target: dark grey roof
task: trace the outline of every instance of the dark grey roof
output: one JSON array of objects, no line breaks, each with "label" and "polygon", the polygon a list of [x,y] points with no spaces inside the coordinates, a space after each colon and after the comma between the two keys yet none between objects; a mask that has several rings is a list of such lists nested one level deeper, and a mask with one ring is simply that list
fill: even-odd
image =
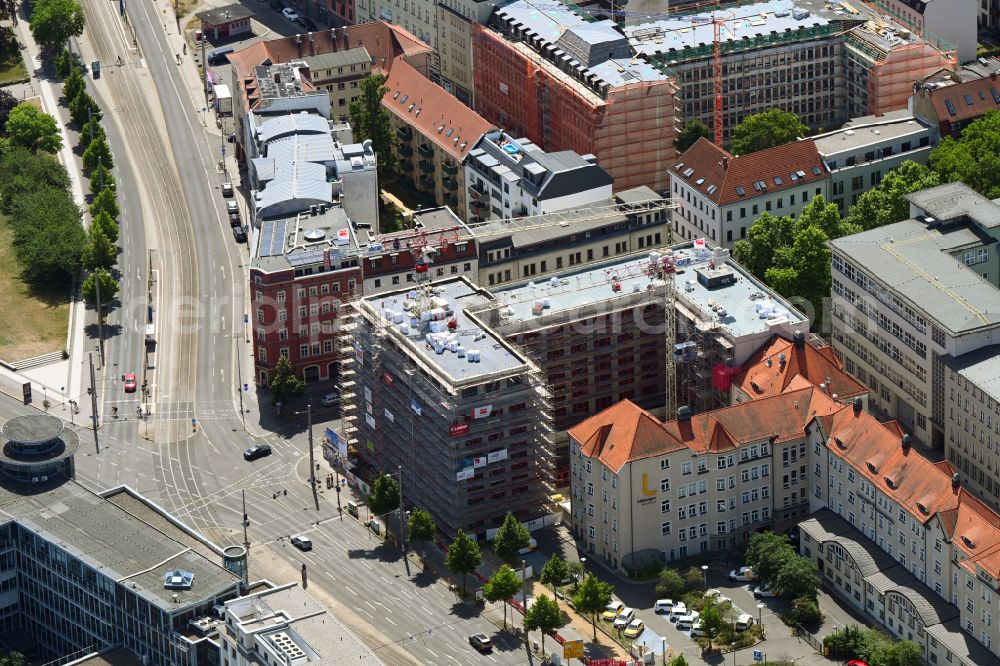
[{"label": "dark grey roof", "polygon": [[579,25],[566,29],[555,43],[564,50],[569,58],[586,67],[590,67],[606,61],[611,58],[628,58],[632,55],[630,45],[624,35],[616,30],[615,25],[611,20]]},{"label": "dark grey roof", "polygon": [[248,18],[252,18],[256,15],[252,10],[241,4],[236,3],[196,13],[196,17],[200,19],[208,25],[214,26],[237,20]]},{"label": "dark grey roof", "polygon": [[7,420],[0,429],[0,434],[14,442],[29,444],[45,443],[59,436],[64,431],[64,422],[57,417],[49,414],[30,414],[14,416]]},{"label": "dark grey roof", "polygon": [[551,199],[569,195],[599,187],[613,185],[613,178],[599,166],[586,161],[577,152],[567,151],[548,153],[538,151],[525,154],[525,162],[534,161],[547,170],[548,174],[539,189],[538,199]]},{"label": "dark grey roof", "polygon": [[965,217],[985,228],[993,228],[1000,227],[1000,206],[960,182],[954,182],[915,192],[906,196],[909,201],[927,214],[941,221],[950,221]]},{"label": "dark grey roof", "polygon": [[334,51],[301,58],[310,68],[312,71],[329,69],[364,63],[372,61],[368,51],[362,46],[342,50]]}]

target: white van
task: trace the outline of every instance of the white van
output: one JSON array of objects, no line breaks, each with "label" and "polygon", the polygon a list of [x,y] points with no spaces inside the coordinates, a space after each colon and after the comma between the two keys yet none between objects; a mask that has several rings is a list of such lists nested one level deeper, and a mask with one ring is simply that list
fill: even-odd
[{"label": "white van", "polygon": [[685,604],[683,602],[679,602],[674,606],[670,609],[669,616],[670,621],[675,622],[681,617],[687,614],[688,611]]},{"label": "white van", "polygon": [[749,614],[744,613],[744,614],[739,615],[735,624],[735,629],[738,631],[744,631],[748,629],[753,626],[754,622],[753,617]]},{"label": "white van", "polygon": [[665,614],[669,613],[674,605],[673,600],[669,599],[660,599],[655,602],[654,608],[654,612],[660,614]]}]

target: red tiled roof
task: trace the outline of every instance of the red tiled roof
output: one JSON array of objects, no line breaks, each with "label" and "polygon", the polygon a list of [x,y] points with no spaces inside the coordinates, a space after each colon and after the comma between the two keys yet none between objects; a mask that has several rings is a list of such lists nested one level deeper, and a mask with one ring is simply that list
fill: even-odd
[{"label": "red tiled roof", "polygon": [[568,435],[581,444],[583,455],[598,459],[615,472],[619,471],[626,463],[687,448],[699,454],[731,451],[746,443],[764,441],[783,442],[803,436],[805,424],[813,418],[831,414],[838,406],[814,387],[769,398],[738,404],[711,412],[693,415],[690,420],[663,423],[628,400],[624,400],[571,428]]},{"label": "red tiled roof", "polygon": [[584,455],[599,460],[610,469],[616,472],[629,462],[683,448],[683,444],[665,435],[661,422],[657,418],[628,400],[622,401],[583,421],[568,431],[569,436],[580,444]]},{"label": "red tiled roof", "polygon": [[[801,387],[801,383],[794,381],[799,375],[815,387],[826,383],[830,394],[835,394],[840,401],[867,394],[869,390],[843,370],[843,366],[830,347],[817,347],[807,341],[800,349],[792,340],[776,335],[749,358],[742,372],[733,378],[734,383],[753,399],[779,394],[794,386]],[[780,360],[783,354],[785,359],[784,365]]]},{"label": "red tiled roof", "polygon": [[828,449],[835,455],[847,461],[856,471],[922,523],[927,523],[935,514],[958,507],[958,492],[952,485],[951,476],[919,453],[913,447],[903,448],[901,436],[881,423],[874,416],[863,411],[856,412],[853,406],[844,406],[836,413],[824,433],[828,438]]},{"label": "red tiled roof", "polygon": [[1000,575],[1000,517],[978,499],[963,488],[959,496],[959,503],[952,526],[951,537],[954,544],[967,558],[960,565],[975,576],[977,564],[994,577]]},{"label": "red tiled roof", "polygon": [[988,111],[1000,109],[1000,80],[989,77],[958,83],[926,91],[940,121],[955,122],[978,118],[985,115]]},{"label": "red tiled roof", "polygon": [[[387,74],[398,59],[425,57],[434,50],[400,26],[379,22],[371,22],[338,29],[316,31],[312,33],[313,40],[311,48],[303,36],[302,45],[296,44],[296,35],[255,43],[230,55],[229,60],[237,77],[245,86],[248,78],[252,78],[253,68],[266,62],[273,64],[285,63],[304,57],[360,47],[364,47],[374,60],[373,71]],[[248,104],[244,98],[244,104],[252,108],[254,104]],[[346,45],[344,38],[345,30],[347,35]],[[309,82],[303,81],[305,87]]]},{"label": "red tiled roof", "polygon": [[495,127],[441,87],[435,84],[406,62],[400,61],[394,65],[386,82],[387,92],[381,102],[391,113],[429,139],[439,148],[450,154],[456,161],[461,162],[482,136]]},{"label": "red tiled roof", "polygon": [[[828,173],[813,140],[806,139],[736,157],[704,138],[700,139],[681,155],[671,172],[671,177],[685,180],[705,193],[706,197],[721,206],[752,199],[760,193],[767,194],[825,179]],[[766,185],[762,193],[753,185],[761,180]],[[737,186],[745,193],[741,196],[738,192]],[[700,186],[696,184],[699,179],[704,179]],[[714,190],[709,195],[708,190],[714,186]]]}]

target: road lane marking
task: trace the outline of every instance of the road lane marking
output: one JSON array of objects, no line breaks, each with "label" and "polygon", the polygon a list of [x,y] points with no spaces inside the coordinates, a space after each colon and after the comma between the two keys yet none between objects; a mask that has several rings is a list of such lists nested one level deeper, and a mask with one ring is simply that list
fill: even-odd
[{"label": "road lane marking", "polygon": [[429,648],[427,648],[427,652],[434,656],[435,659],[440,659],[440,656]]},{"label": "road lane marking", "polygon": [[359,596],[357,592],[356,592],[351,588],[350,587],[345,585],[344,588],[356,596]]},{"label": "road lane marking", "polygon": [[383,617],[382,619],[388,622],[392,625],[394,626],[398,626],[396,622],[394,622],[391,618],[387,617]]},{"label": "road lane marking", "polygon": [[374,615],[373,615],[363,608],[357,606],[356,610],[367,615],[370,619],[374,620]]}]

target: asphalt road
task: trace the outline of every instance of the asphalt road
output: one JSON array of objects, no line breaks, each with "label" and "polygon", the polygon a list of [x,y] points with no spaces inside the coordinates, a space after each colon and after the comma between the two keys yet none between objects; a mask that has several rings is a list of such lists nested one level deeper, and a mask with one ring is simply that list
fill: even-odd
[{"label": "asphalt road", "polygon": [[[88,442],[77,456],[77,479],[95,490],[128,484],[219,544],[242,543],[243,496],[250,521],[251,571],[255,576],[295,580],[304,561],[314,573],[309,586],[389,664],[530,663],[522,647],[497,635],[498,650],[481,657],[468,645],[467,635],[481,631],[496,636],[496,628],[473,607],[458,603],[444,584],[378,543],[355,519],[339,517],[334,499],[310,491],[307,437],[302,416],[293,416],[276,432],[266,437],[275,454],[253,463],[243,461],[242,451],[255,440],[242,428],[236,395],[241,378],[236,356],[250,351],[244,328],[247,247],[233,242],[220,191],[223,176],[216,167],[222,137],[202,126],[205,118],[199,96],[186,82],[175,56],[180,40],[174,24],[164,24],[160,4],[131,2],[128,8],[139,48],[133,50],[131,35],[117,15],[117,4],[90,0],[85,3],[88,29],[78,43],[86,61],[102,61],[102,78],[91,82],[92,93],[102,105],[122,200],[122,302],[109,319],[106,378],[97,389],[106,414],[98,448]],[[146,306],[150,275],[154,277],[151,297],[156,313],[158,342],[146,420],[135,415],[142,393],[125,394],[119,377],[134,371],[142,382]],[[306,532],[316,545],[312,553],[302,553],[287,544],[288,535]],[[0,418],[31,409],[0,396]],[[333,415],[318,408],[318,422]],[[113,406],[118,406],[118,419],[110,418]]]}]

